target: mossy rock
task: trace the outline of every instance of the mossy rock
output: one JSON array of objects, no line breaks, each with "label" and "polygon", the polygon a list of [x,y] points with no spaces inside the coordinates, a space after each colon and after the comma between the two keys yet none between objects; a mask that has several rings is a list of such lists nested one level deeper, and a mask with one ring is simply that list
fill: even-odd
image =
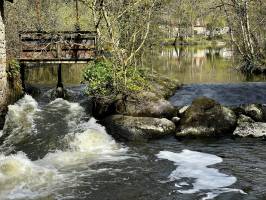
[{"label": "mossy rock", "polygon": [[234,112],[228,108],[222,106],[214,100],[205,97],[201,97],[194,100],[191,105],[184,113],[181,120],[180,125],[180,131],[175,135],[180,136],[217,136],[231,134],[236,126],[237,119]]}]

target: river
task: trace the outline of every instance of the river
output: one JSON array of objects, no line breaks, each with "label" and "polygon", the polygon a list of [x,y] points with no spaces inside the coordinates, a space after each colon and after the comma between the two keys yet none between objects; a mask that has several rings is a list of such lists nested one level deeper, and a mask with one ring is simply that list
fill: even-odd
[{"label": "river", "polygon": [[[122,143],[115,141],[95,119],[87,115],[82,104],[84,97],[81,93],[83,86],[78,86],[83,65],[78,68],[69,66],[64,68],[63,79],[73,97],[71,101],[61,99],[49,100],[51,85],[56,83],[56,68],[42,69],[38,68],[27,71],[37,76],[33,79],[28,75],[26,82],[41,88],[41,93],[34,97],[27,95],[15,104],[10,106],[6,120],[4,130],[0,131],[1,138],[0,171],[0,200],[80,200],[84,199],[101,200],[179,200],[203,200],[210,199],[225,200],[232,199],[237,200],[266,199],[266,160],[265,141],[257,139],[188,139],[180,140],[170,137],[145,143]],[[180,61],[174,49],[164,49],[147,58],[147,62],[152,61],[151,67],[166,75],[182,80],[186,85],[170,99],[172,103],[178,106],[189,104],[194,97],[203,95],[212,97],[227,105],[234,105],[256,101],[266,103],[263,98],[266,94],[266,85],[263,77],[254,77],[248,80],[231,68],[236,63],[226,48],[213,49],[187,50]],[[193,61],[195,52],[203,57],[199,68],[187,63],[198,63]],[[210,65],[213,70],[211,75],[204,75],[210,69]],[[75,79],[70,78],[70,74],[75,74]],[[216,52],[209,57],[209,51]]]}]

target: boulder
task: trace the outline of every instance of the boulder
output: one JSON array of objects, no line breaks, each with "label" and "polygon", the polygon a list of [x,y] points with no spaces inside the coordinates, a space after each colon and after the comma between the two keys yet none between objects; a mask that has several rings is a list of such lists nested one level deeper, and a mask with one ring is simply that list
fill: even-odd
[{"label": "boulder", "polygon": [[117,101],[115,96],[108,96],[106,97],[102,96],[100,97],[91,97],[90,99],[91,104],[88,105],[92,108],[90,108],[92,112],[92,115],[98,119],[102,119],[107,116],[116,114],[116,107]]},{"label": "boulder", "polygon": [[250,122],[244,122],[246,123],[241,123],[236,129],[233,134],[234,136],[247,137],[265,137],[266,135],[266,123],[260,122],[248,123]]},{"label": "boulder", "polygon": [[168,101],[162,98],[158,97],[155,93],[149,92],[142,92],[142,93],[127,95],[129,96],[121,96],[123,95],[104,97],[94,97],[93,104],[93,116],[99,119],[102,119],[107,116],[111,115],[118,114],[137,117],[145,117],[164,118],[171,119],[176,116],[178,112],[176,108]]},{"label": "boulder", "polygon": [[205,97],[201,97],[194,100],[191,105],[183,114],[180,124],[180,131],[175,135],[180,136],[214,136],[225,135],[233,132],[233,131],[236,126],[237,120],[236,116],[234,112],[228,108],[220,105],[220,104],[213,100]]},{"label": "boulder", "polygon": [[245,114],[250,117],[256,121],[263,121],[264,116],[262,106],[257,104],[252,104],[245,106],[244,109]]},{"label": "boulder", "polygon": [[237,124],[239,125],[245,123],[254,123],[255,121],[251,118],[245,115],[241,114],[238,118]]},{"label": "boulder", "polygon": [[101,122],[106,128],[108,133],[109,133],[115,137],[115,138],[122,139],[129,141],[140,141],[150,139],[154,139],[162,137],[170,134],[174,134],[174,133],[176,129],[175,124],[169,120],[164,118],[160,119],[159,118],[143,117],[136,117],[120,115],[114,115],[106,118]]},{"label": "boulder", "polygon": [[261,122],[265,121],[265,109],[262,105],[258,104],[247,104],[249,105],[244,105],[240,107],[235,109],[235,112],[239,115],[245,115],[251,118],[255,121],[257,122]]},{"label": "boulder", "polygon": [[154,93],[148,92],[143,92],[139,94],[134,96],[129,96],[124,103],[124,106],[119,106],[117,105],[116,107],[121,109],[117,109],[118,113],[121,114],[130,116],[141,117],[145,117],[164,118],[171,119],[176,116],[177,116],[177,109],[168,101],[159,97]]}]

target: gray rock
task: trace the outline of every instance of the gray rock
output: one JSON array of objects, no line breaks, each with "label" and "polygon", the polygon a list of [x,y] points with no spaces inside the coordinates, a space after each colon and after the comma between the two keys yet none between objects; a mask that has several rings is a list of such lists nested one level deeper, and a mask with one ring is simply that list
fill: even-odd
[{"label": "gray rock", "polygon": [[245,115],[241,114],[238,119],[237,124],[239,125],[247,122],[250,123],[254,123],[255,121],[251,118]]},{"label": "gray rock", "polygon": [[184,113],[180,123],[180,131],[175,135],[180,136],[211,136],[224,135],[232,133],[236,125],[237,120],[234,112],[228,108],[222,106],[218,103],[211,99],[205,97],[201,97],[194,100],[191,105]]},{"label": "gray rock", "polygon": [[98,119],[101,119],[107,116],[116,114],[116,105],[117,101],[115,97],[113,96],[110,96],[106,97],[91,97],[90,100],[91,104],[88,105],[90,106],[92,111],[92,115]]},{"label": "gray rock", "polygon": [[151,92],[143,92],[141,93],[128,96],[117,95],[119,96],[96,97],[93,98],[93,114],[96,118],[101,119],[105,118],[106,116],[118,114],[123,115],[139,117],[146,117],[163,118],[172,119],[172,117],[177,116],[178,112],[176,108],[168,101]]},{"label": "gray rock", "polygon": [[245,116],[246,115],[250,117],[256,121],[260,122],[263,121],[263,116],[264,118],[262,106],[257,104],[252,104],[244,106],[243,110],[244,109]]},{"label": "gray rock", "polygon": [[138,141],[150,139],[154,139],[162,137],[174,133],[176,129],[175,124],[169,120],[164,118],[160,119],[159,118],[143,117],[136,117],[120,115],[114,115],[104,119],[101,123],[105,125],[107,132],[114,136],[116,138],[120,138],[125,139],[129,141]]},{"label": "gray rock", "polygon": [[233,135],[243,137],[265,137],[266,135],[266,123],[260,122],[251,123],[245,122],[246,123],[241,123],[236,129],[233,134]]},{"label": "gray rock", "polygon": [[134,96],[129,96],[127,99],[124,103],[124,107],[120,106],[115,106],[118,108],[123,108],[123,110],[121,110],[117,109],[118,113],[121,114],[130,116],[141,117],[165,118],[172,119],[172,117],[176,116],[177,114],[177,109],[168,101],[159,97],[154,93],[148,92],[144,92]]}]

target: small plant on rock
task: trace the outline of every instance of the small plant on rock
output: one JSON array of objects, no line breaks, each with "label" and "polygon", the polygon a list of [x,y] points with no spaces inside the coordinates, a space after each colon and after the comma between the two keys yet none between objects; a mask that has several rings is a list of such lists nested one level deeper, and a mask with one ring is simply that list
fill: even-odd
[{"label": "small plant on rock", "polygon": [[87,95],[100,96],[104,96],[121,94],[125,94],[140,91],[147,87],[147,82],[145,78],[145,72],[135,67],[129,66],[125,72],[122,67],[118,66],[109,60],[101,59],[90,63],[85,69],[83,74],[83,78],[87,85],[86,90]]}]

